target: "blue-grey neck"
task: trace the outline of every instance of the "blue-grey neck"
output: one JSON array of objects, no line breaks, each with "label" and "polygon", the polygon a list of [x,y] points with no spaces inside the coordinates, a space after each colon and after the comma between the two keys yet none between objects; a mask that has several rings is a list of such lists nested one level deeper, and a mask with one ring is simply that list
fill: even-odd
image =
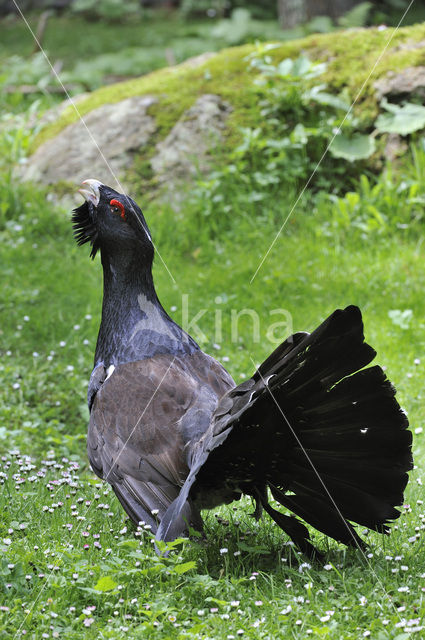
[{"label": "blue-grey neck", "polygon": [[102,260],[104,283],[102,317],[95,354],[95,365],[101,362],[107,367],[150,357],[159,354],[184,355],[199,349],[195,341],[170,318],[161,305],[155,291],[151,269],[151,260],[147,261],[138,251],[130,252],[111,252],[102,252]]}]

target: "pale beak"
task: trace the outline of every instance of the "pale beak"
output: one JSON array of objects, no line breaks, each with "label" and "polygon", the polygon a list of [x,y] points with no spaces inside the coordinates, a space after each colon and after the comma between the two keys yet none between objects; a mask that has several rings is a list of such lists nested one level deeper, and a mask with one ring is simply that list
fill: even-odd
[{"label": "pale beak", "polygon": [[90,201],[96,206],[98,205],[100,198],[100,194],[99,187],[103,185],[100,181],[93,179],[88,179],[83,181],[82,185],[87,185],[81,187],[78,191],[83,197],[86,201]]}]

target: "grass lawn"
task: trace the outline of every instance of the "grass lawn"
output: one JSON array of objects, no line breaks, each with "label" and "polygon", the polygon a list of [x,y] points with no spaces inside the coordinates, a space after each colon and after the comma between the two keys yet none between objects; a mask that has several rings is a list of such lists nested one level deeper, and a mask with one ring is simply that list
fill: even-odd
[{"label": "grass lawn", "polygon": [[[19,213],[1,231],[3,284],[0,377],[3,400],[0,411],[1,485],[0,506],[3,515],[0,527],[2,598],[1,637],[117,638],[124,632],[128,638],[303,638],[307,637],[405,639],[415,632],[421,638],[425,585],[424,512],[422,483],[423,441],[421,412],[424,371],[424,288],[422,234],[401,229],[363,237],[357,233],[322,234],[323,221],[306,207],[299,206],[251,285],[250,280],[288,210],[288,199],[283,197],[272,206],[281,212],[281,219],[236,216],[228,233],[203,236],[193,231],[194,220],[177,217],[161,205],[153,203],[145,214],[175,283],[157,258],[155,268],[157,289],[164,305],[180,322],[183,294],[187,294],[191,316],[206,309],[198,324],[205,336],[204,349],[222,359],[238,382],[274,348],[265,335],[271,321],[270,310],[285,309],[292,315],[293,330],[311,330],[334,308],[353,303],[363,308],[366,334],[399,392],[399,399],[408,412],[415,435],[416,470],[412,472],[402,513],[389,538],[370,533],[367,558],[313,532],[314,543],[327,552],[326,566],[310,566],[290,545],[280,530],[265,517],[257,524],[248,514],[253,509],[247,500],[207,515],[206,541],[185,541],[166,559],[155,556],[149,531],[134,531],[108,486],[101,483],[88,470],[85,449],[86,413],[85,396],[100,315],[101,293],[101,262],[90,262],[86,248],[76,248],[67,212],[45,201],[43,193],[25,191],[18,196]],[[231,311],[245,308],[256,310],[261,320],[261,341],[253,345],[251,320],[240,321],[238,343],[230,337]],[[218,309],[223,320],[220,344],[213,330]],[[394,310],[408,313],[387,315]]]}]

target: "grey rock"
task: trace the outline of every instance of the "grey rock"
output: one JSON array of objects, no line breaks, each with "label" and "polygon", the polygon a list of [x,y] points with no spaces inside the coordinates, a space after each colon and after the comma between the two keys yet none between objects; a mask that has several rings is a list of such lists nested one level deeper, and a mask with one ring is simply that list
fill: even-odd
[{"label": "grey rock", "polygon": [[183,114],[182,118],[177,122],[165,139],[157,144],[156,148],[157,152],[151,160],[151,166],[160,183],[172,186],[178,181],[184,180],[206,171],[209,165],[209,152],[219,144],[226,121],[231,109],[230,105],[221,100],[217,95],[206,94],[199,97],[193,106]]},{"label": "grey rock", "polygon": [[394,46],[394,51],[404,50],[408,51],[420,49],[425,49],[425,40],[417,41],[408,40],[408,41],[400,43],[400,44],[395,47]]},{"label": "grey rock", "polygon": [[64,181],[78,183],[87,178],[95,178],[113,187],[120,188],[120,177],[131,164],[136,151],[146,144],[156,129],[155,121],[147,112],[147,108],[158,101],[155,97],[147,95],[129,98],[115,104],[106,104],[90,112],[80,120],[68,126],[55,137],[41,145],[29,160],[22,179],[38,181],[48,184]]},{"label": "grey rock", "polygon": [[397,96],[405,94],[423,98],[425,97],[425,66],[419,66],[415,67],[409,67],[399,72],[389,72],[385,77],[381,78],[374,83],[374,88],[376,89],[378,99],[389,96]]}]

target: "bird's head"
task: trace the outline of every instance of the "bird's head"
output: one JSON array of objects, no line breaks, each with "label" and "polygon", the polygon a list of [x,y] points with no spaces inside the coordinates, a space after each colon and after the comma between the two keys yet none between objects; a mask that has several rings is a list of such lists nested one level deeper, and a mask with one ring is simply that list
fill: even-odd
[{"label": "bird's head", "polygon": [[99,249],[107,253],[136,251],[146,258],[151,261],[153,257],[153,246],[149,230],[141,210],[138,206],[129,196],[122,194],[94,179],[88,179],[83,182],[79,192],[84,198],[84,203],[73,211],[72,221],[75,239],[79,245],[89,242],[92,246],[90,255],[93,259]]}]

